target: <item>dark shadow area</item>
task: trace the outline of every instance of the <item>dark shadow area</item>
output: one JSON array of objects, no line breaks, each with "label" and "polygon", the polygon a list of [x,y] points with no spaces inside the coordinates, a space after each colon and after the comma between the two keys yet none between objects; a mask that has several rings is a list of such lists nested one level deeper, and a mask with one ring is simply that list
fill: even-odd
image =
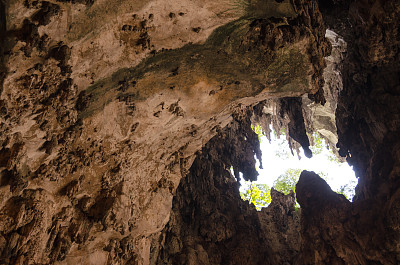
[{"label": "dark shadow area", "polygon": [[[244,164],[249,168],[255,169],[254,153],[259,148],[257,136],[253,138],[248,138],[253,132],[249,124],[252,111],[248,110],[247,114],[242,119],[234,121],[230,126],[222,131],[205,146],[195,160],[188,175],[182,179],[174,197],[170,222],[163,231],[162,239],[164,246],[158,254],[156,264],[238,264],[294,264],[296,256],[300,247],[300,212],[295,210],[294,194],[285,195],[274,190],[271,191],[272,203],[260,212],[256,211],[255,207],[240,199],[238,188],[239,184],[231,174],[229,169],[231,165],[240,168],[246,180],[249,173],[242,169]],[[239,161],[240,165],[235,164]]]}]

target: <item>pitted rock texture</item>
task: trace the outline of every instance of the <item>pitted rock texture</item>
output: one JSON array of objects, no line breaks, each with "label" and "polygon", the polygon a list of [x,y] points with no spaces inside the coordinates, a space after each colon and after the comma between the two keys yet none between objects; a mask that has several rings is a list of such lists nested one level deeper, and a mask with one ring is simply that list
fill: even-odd
[{"label": "pitted rock texture", "polygon": [[[0,3],[0,264],[398,264],[399,242],[399,104],[399,2],[392,0],[320,1],[322,14],[316,0],[194,1],[138,0],[105,1],[8,0]],[[292,147],[300,145],[307,149],[312,115],[303,112],[305,94],[315,103],[336,105],[336,90],[324,91],[324,68],[332,47],[326,37],[326,25],[339,34],[348,45],[347,54],[337,62],[343,78],[343,89],[338,96],[336,119],[339,151],[355,169],[360,180],[353,204],[335,194],[314,174],[304,173],[299,186],[298,199],[302,205],[300,230],[297,212],[293,209],[293,197],[274,192],[271,206],[258,213],[239,198],[236,182],[229,170],[232,165],[237,177],[241,171],[245,179],[254,180],[256,176],[254,155],[261,157],[256,135],[251,130],[251,122],[281,126],[288,128]]]},{"label": "pitted rock texture", "polygon": [[328,26],[340,33],[348,44],[347,54],[344,58],[341,70],[343,78],[343,89],[339,95],[338,107],[336,111],[336,121],[339,139],[338,145],[340,154],[346,157],[349,164],[353,166],[359,181],[353,203],[348,203],[343,197],[334,194],[322,179],[310,172],[303,172],[297,187],[298,200],[302,207],[302,247],[299,258],[302,264],[396,264],[400,263],[398,207],[400,185],[399,180],[399,115],[398,100],[400,90],[399,67],[399,19],[400,6],[398,1],[325,1],[322,11]]},{"label": "pitted rock texture", "polygon": [[[347,44],[342,36],[327,28],[326,35],[332,45],[332,50],[331,55],[325,58],[327,66],[324,70],[324,78],[325,82],[324,87],[324,96],[326,103],[323,105],[311,101],[305,94],[302,98],[303,110],[304,119],[307,133],[311,135],[316,132],[325,139],[330,148],[343,163],[345,159],[340,157],[336,145],[338,141],[335,112],[336,112],[339,94],[343,89],[343,79],[342,75],[343,61],[347,53]],[[313,138],[311,138],[311,145],[313,145]]]},{"label": "pitted rock texture", "polygon": [[[170,221],[164,229],[160,244],[162,247],[158,255],[158,264],[293,264],[300,248],[300,211],[295,211],[295,203],[294,194],[286,195],[274,190],[271,191],[272,200],[271,204],[260,212],[256,211],[254,206],[240,199],[238,188],[238,183],[232,175],[229,168],[233,162],[237,156],[242,156],[241,146],[251,147],[251,140],[246,141],[242,136],[254,134],[248,126],[248,134],[241,133],[239,124],[246,124],[246,121],[236,121],[230,127],[216,136],[202,149],[202,153],[195,160],[188,175],[181,181],[173,202],[173,208]],[[253,160],[253,152],[247,152]],[[254,169],[255,161],[253,161],[252,168]],[[254,141],[258,141],[257,137]]]},{"label": "pitted rock texture", "polygon": [[372,200],[349,202],[343,195],[334,193],[325,181],[313,172],[303,171],[296,186],[297,199],[302,208],[301,221],[301,231],[302,241],[297,264],[398,264],[398,252],[397,245],[399,241],[398,230],[398,209],[395,205],[399,195],[393,196],[389,202],[378,205]]},{"label": "pitted rock texture", "polygon": [[[363,177],[359,184],[357,198],[364,199],[379,196],[380,185],[391,185],[384,179],[389,177],[391,171],[396,168],[398,162],[397,147],[400,111],[396,103],[399,98],[399,74],[400,56],[399,52],[400,36],[398,32],[400,5],[397,1],[374,1],[370,3],[360,1],[352,4],[349,13],[354,25],[354,36],[349,54],[344,63],[344,76],[345,88],[340,97],[337,115],[341,122],[338,127],[339,139],[339,145],[342,155],[347,156],[350,164],[354,165],[356,172]],[[382,167],[386,167],[383,173],[374,172]],[[386,163],[375,169],[375,163]],[[375,177],[376,174],[383,174],[382,178]]]},{"label": "pitted rock texture", "polygon": [[[187,175],[198,151],[213,137],[245,111],[268,98],[295,97],[318,91],[323,83],[324,57],[330,53],[330,43],[324,38],[325,28],[315,1],[252,1],[251,5],[235,6],[235,2],[146,0],[140,1],[50,1],[12,0],[1,1],[0,24],[1,45],[0,152],[1,189],[0,196],[0,260],[6,264],[130,264],[149,264],[160,247],[157,243],[170,219],[173,198],[181,179]],[[254,159],[244,153],[257,147],[252,145],[231,163],[249,179],[255,179],[256,171],[250,165]]]}]

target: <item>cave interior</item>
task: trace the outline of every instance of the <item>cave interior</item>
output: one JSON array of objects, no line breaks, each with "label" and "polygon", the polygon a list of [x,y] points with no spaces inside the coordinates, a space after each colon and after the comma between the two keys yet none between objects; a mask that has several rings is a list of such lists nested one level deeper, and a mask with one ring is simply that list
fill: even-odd
[{"label": "cave interior", "polygon": [[[207,0],[185,1],[149,0],[138,1],[65,0],[0,0],[0,264],[196,264],[203,265],[226,264],[284,264],[400,264],[400,2],[396,0],[243,0],[222,3]],[[258,136],[251,127],[258,124],[267,135],[285,129],[292,150],[302,148],[307,157],[312,156],[308,135],[319,131],[338,157],[352,166],[359,181],[352,201],[332,191],[328,184],[314,172],[303,171],[296,186],[296,195],[271,190],[272,203],[260,211],[240,198],[238,176],[252,181],[257,179],[256,160],[262,157]],[[301,209],[295,208],[295,195]]]}]

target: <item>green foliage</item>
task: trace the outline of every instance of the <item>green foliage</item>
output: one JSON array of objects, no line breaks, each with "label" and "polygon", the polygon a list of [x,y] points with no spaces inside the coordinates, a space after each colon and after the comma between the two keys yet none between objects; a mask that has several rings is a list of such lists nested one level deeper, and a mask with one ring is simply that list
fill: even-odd
[{"label": "green foliage", "polygon": [[279,131],[279,135],[274,129],[273,131],[275,138],[277,138],[281,135],[285,136],[286,135],[286,131],[285,128],[281,128],[280,133]]},{"label": "green foliage", "polygon": [[279,147],[280,148],[275,151],[275,156],[283,160],[288,160],[291,155],[288,143],[284,137],[280,137],[282,138],[276,140],[277,143]]},{"label": "green foliage", "polygon": [[[290,191],[291,189],[296,195],[296,192],[295,187],[299,179],[300,175],[302,171],[301,169],[288,169],[285,173],[279,176],[275,181],[273,187],[274,188],[279,191],[287,195]],[[335,191],[336,193],[344,195],[347,199],[351,200],[355,194],[353,187],[355,185],[354,181],[349,183],[348,183],[340,187],[340,189]],[[328,176],[326,173],[322,172],[317,172],[318,175],[323,179],[328,182]],[[297,200],[296,198],[296,202],[297,204]]]},{"label": "green foliage", "polygon": [[[245,181],[243,185],[244,187],[240,193],[241,198],[246,201],[255,205],[256,209],[259,210],[263,207],[267,206],[271,203],[271,199],[270,188],[267,184],[256,184],[249,181]],[[299,178],[300,172],[301,174],[301,169],[290,169],[276,179],[273,187],[277,190],[287,195],[292,189],[295,193],[295,186]],[[299,208],[299,206],[296,202],[296,208]]]},{"label": "green foliage", "polygon": [[[310,146],[310,148],[312,152],[314,155],[318,155],[320,154],[326,149],[328,150],[327,155],[326,154],[328,160],[333,163],[341,163],[341,162],[338,158],[328,146],[325,141],[320,135],[319,133],[315,132],[314,132],[311,137],[313,138],[314,145]],[[309,135],[308,135],[309,137],[311,136]]]},{"label": "green foliage", "polygon": [[340,194],[344,195],[347,199],[351,201],[355,194],[354,188],[352,187],[356,185],[355,181],[352,181],[344,185],[342,185],[338,191],[335,191],[339,194]]},{"label": "green foliage", "polygon": [[327,182],[328,182],[328,176],[325,172],[319,171],[320,172],[316,172],[319,176]]},{"label": "green foliage", "polygon": [[[250,182],[245,182],[241,189],[241,195],[242,199],[254,204],[258,210],[269,205],[271,201],[270,188],[265,184],[257,184]],[[303,169],[297,168],[289,168],[274,181],[273,188],[287,195],[291,190],[296,194],[295,187],[299,179],[301,173]],[[332,163],[341,163],[340,161],[332,151],[328,149],[324,140],[317,132],[312,135],[314,144],[311,148],[315,155],[323,155]],[[286,161],[290,155],[287,140],[283,137],[277,138],[277,134],[274,130],[275,137],[274,141],[278,144],[279,148],[275,152],[275,156]],[[345,196],[346,198],[351,199],[354,195],[354,189],[355,183],[351,182],[343,186],[338,190],[336,192]],[[262,137],[264,134],[260,125],[256,125],[256,126],[252,125],[252,129],[258,135],[260,142]],[[321,178],[328,182],[328,175],[324,172],[316,172]],[[282,129],[278,134],[285,136],[286,132]],[[300,207],[296,199],[296,208]],[[324,151],[327,149],[330,151],[328,152]]]},{"label": "green foliage", "polygon": [[[321,137],[319,133],[315,132],[311,135],[307,134],[309,138],[313,137],[312,138],[313,145],[309,147],[314,155],[318,155],[323,154],[324,149],[329,151],[324,153],[325,154],[330,162],[339,164],[341,162],[338,158],[333,152],[327,145],[324,139],[324,138]],[[284,137],[279,138],[281,139],[276,139],[277,142],[279,146],[280,147],[278,151],[276,151],[276,156],[283,159],[288,159],[290,154],[287,147],[288,143]],[[283,128],[279,134],[285,136],[285,131]],[[274,131],[275,136],[276,138],[278,134]]]},{"label": "green foliage", "polygon": [[276,142],[279,147],[275,152],[275,156],[283,160],[289,159],[290,155],[291,155],[289,145],[286,139],[286,132],[284,128],[282,128],[278,134],[274,129],[273,131],[275,139],[274,141]]},{"label": "green foliage", "polygon": [[324,145],[324,141],[323,139],[318,133],[314,132],[312,136],[314,144],[315,145],[310,146],[311,152],[312,150],[313,155],[317,155],[322,153],[325,147]]},{"label": "green foliage", "polygon": [[253,204],[254,204],[257,210],[261,210],[262,207],[264,207],[268,206],[271,202],[270,188],[269,188],[267,184],[257,184],[249,181],[245,181],[244,185],[245,187],[244,192],[240,192],[240,195],[243,200],[248,201]]},{"label": "green foliage", "polygon": [[[301,169],[295,169],[291,168],[291,169],[286,170],[284,174],[281,175],[274,181],[273,188],[285,194],[289,194],[291,189],[296,195],[296,192],[295,187],[299,179],[300,175],[303,170]],[[322,179],[327,180],[328,177],[326,173],[322,172],[317,172],[317,173]]]},{"label": "green foliage", "polygon": [[301,169],[288,169],[285,173],[281,175],[275,180],[273,185],[274,189],[275,189],[285,194],[289,194],[291,189],[295,194],[295,187],[300,175],[302,171]]},{"label": "green foliage", "polygon": [[330,151],[327,157],[330,162],[339,164],[342,163],[338,158],[333,152],[330,148],[329,151]]},{"label": "green foliage", "polygon": [[[257,184],[249,181],[245,181],[243,185],[244,187],[240,193],[241,198],[246,201],[255,205],[256,209],[259,210],[263,207],[267,206],[271,203],[271,199],[270,188],[267,184]],[[300,174],[302,170],[300,169],[290,169],[276,179],[273,187],[277,190],[287,195],[292,189],[295,193],[295,186],[299,178]]]},{"label": "green foliage", "polygon": [[[271,198],[270,189],[267,184],[256,184],[247,180],[244,184],[244,187],[240,193],[241,198],[246,201],[255,205],[257,210],[267,206],[271,203]],[[285,195],[289,194],[291,190],[296,194],[296,190],[295,188],[300,176],[302,169],[292,169],[294,168],[286,170],[284,174],[280,175],[273,183],[273,188],[285,194]],[[342,186],[339,190],[335,191],[336,193],[344,195],[347,199],[351,200],[354,195],[353,187],[355,183],[352,182]],[[320,177],[326,181],[328,177],[326,173],[320,172],[316,172]],[[296,199],[296,209],[301,206],[297,203],[297,197]]]},{"label": "green foliage", "polygon": [[[274,181],[273,188],[285,194],[285,195],[289,194],[291,190],[293,191],[296,196],[296,191],[295,187],[299,179],[300,175],[302,171],[301,169],[288,169],[285,173],[281,175]],[[296,209],[300,208],[300,206],[297,202],[297,198],[295,197],[296,204],[295,207]]]},{"label": "green foliage", "polygon": [[251,124],[251,129],[258,135],[258,139],[261,144],[261,139],[263,135],[264,137],[264,133],[260,125],[253,126],[255,125]]}]

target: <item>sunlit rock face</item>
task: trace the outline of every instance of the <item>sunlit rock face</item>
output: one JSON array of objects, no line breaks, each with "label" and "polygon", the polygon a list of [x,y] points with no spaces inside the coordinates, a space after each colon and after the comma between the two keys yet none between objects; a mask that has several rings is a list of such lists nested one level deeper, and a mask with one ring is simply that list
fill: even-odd
[{"label": "sunlit rock face", "polygon": [[[0,264],[157,264],[162,243],[160,238],[171,216],[172,202],[181,179],[187,175],[198,151],[214,136],[235,120],[241,112],[268,98],[293,97],[318,91],[323,81],[324,58],[330,51],[321,16],[314,1],[254,1],[237,5],[235,1],[38,1],[1,1],[1,93],[0,156],[1,178],[0,209]],[[235,163],[248,179],[256,178],[255,170],[239,157]]]},{"label": "sunlit rock face", "polygon": [[327,67],[324,70],[324,77],[325,83],[323,88],[324,104],[319,104],[314,102],[306,95],[302,96],[303,109],[306,123],[307,133],[317,132],[324,138],[333,152],[338,155],[336,144],[338,140],[335,115],[339,94],[343,90],[342,63],[347,51],[347,44],[342,36],[329,29],[327,29],[325,37],[330,41],[332,48],[331,54],[325,58]]},{"label": "sunlit rock face", "polygon": [[[267,1],[168,1],[164,0],[122,1],[105,0],[47,1],[12,0],[0,2],[0,263],[5,264],[347,264],[398,264],[398,136],[398,31],[399,5],[394,1],[355,1],[348,12],[348,1],[321,1],[322,16],[317,1],[299,0]],[[343,67],[337,67],[343,77],[343,90],[338,97],[336,117],[340,152],[356,167],[360,180],[356,203],[335,203],[323,223],[316,216],[325,213],[314,209],[315,203],[301,203],[305,213],[294,211],[294,196],[275,193],[270,207],[260,212],[240,200],[235,179],[229,171],[232,165],[236,175],[242,171],[245,179],[254,180],[256,176],[254,155],[260,156],[257,137],[251,129],[253,122],[266,124],[268,120],[287,127],[293,147],[300,145],[307,150],[310,115],[303,115],[303,94],[315,102],[333,107],[337,102],[326,97],[324,78],[330,85],[329,68],[323,73],[332,46],[325,36],[324,16],[329,27],[348,43],[348,55],[343,57]],[[335,195],[306,189],[304,193],[311,198]],[[271,102],[276,103],[277,114],[269,112]],[[353,238],[342,236],[351,229]]]},{"label": "sunlit rock face", "polygon": [[204,147],[191,166],[189,174],[181,181],[174,198],[170,221],[163,231],[161,239],[161,247],[156,264],[294,264],[300,249],[300,210],[295,210],[295,199],[294,194],[285,195],[275,190],[271,191],[272,203],[258,213],[254,206],[245,201],[241,200],[237,183],[229,168],[229,164],[250,177],[255,170],[255,162],[253,150],[259,149],[258,136],[252,131],[250,117],[256,114],[250,109],[234,117],[235,121],[227,128],[223,130]]},{"label": "sunlit rock face", "polygon": [[[326,182],[313,172],[303,172],[297,185],[297,199],[301,206],[300,235],[293,232],[298,223],[290,222],[291,228],[283,233],[292,244],[273,237],[273,229],[266,233],[277,242],[284,242],[286,248],[291,250],[292,255],[287,255],[284,248],[277,252],[287,259],[277,260],[274,250],[278,249],[266,239],[260,242],[259,237],[264,235],[266,225],[248,218],[261,231],[255,237],[251,228],[247,228],[248,236],[252,238],[253,255],[248,256],[248,249],[239,243],[229,248],[231,256],[224,255],[224,247],[238,240],[233,239],[241,232],[223,234],[227,231],[236,231],[234,226],[243,224],[238,217],[234,223],[220,221],[232,219],[240,208],[230,201],[234,194],[227,196],[213,170],[219,166],[207,167],[210,162],[215,160],[213,151],[200,166],[194,164],[192,169],[205,168],[197,174],[196,182],[203,192],[194,199],[183,200],[193,194],[193,178],[189,177],[179,185],[173,209],[175,219],[171,219],[164,241],[166,246],[161,255],[164,264],[185,264],[188,260],[194,260],[196,264],[319,264],[399,264],[399,188],[399,110],[398,106],[399,82],[399,52],[398,19],[399,5],[394,1],[327,1],[322,4],[323,15],[327,17],[328,26],[341,36],[328,32],[333,42],[332,56],[326,59],[336,63],[329,65],[325,71],[326,86],[330,89],[323,92],[326,100],[325,106],[316,108],[336,110],[335,118],[337,130],[339,151],[354,168],[360,181],[352,204],[345,197],[332,191]],[[290,114],[281,115],[283,100],[268,100],[253,108],[258,115],[251,114],[252,121],[288,126]],[[211,231],[222,234],[222,244],[213,244],[200,231]],[[275,224],[273,220],[278,220],[280,229],[286,227],[281,214],[275,214],[272,220],[267,219],[269,224]],[[175,244],[181,252],[175,252],[167,247],[182,239],[189,244]],[[231,166],[230,155],[221,154],[221,163]],[[227,184],[230,180],[228,170],[220,172],[219,177],[225,176]],[[213,185],[203,183],[204,175],[215,181]],[[184,219],[188,215],[199,217],[192,223]],[[235,258],[236,248],[240,248],[243,255],[239,258]],[[208,212],[211,206],[215,210],[204,218],[198,216]],[[216,216],[219,222],[201,223]],[[278,211],[286,217],[293,216],[292,212]],[[221,256],[210,254],[216,248]],[[304,121],[309,121],[310,115],[304,115]],[[247,245],[247,237],[239,241]],[[329,123],[335,122],[329,113]],[[241,215],[247,216],[247,206]],[[218,194],[209,199],[205,199],[211,194]],[[260,263],[265,255],[269,258]],[[249,123],[241,121],[244,127]],[[224,196],[222,202],[217,196]],[[274,209],[271,204],[267,211]],[[211,258],[222,257],[216,261]],[[313,124],[318,124],[314,117]],[[206,147],[204,153],[210,152]],[[346,53],[345,42],[348,48]]]}]

